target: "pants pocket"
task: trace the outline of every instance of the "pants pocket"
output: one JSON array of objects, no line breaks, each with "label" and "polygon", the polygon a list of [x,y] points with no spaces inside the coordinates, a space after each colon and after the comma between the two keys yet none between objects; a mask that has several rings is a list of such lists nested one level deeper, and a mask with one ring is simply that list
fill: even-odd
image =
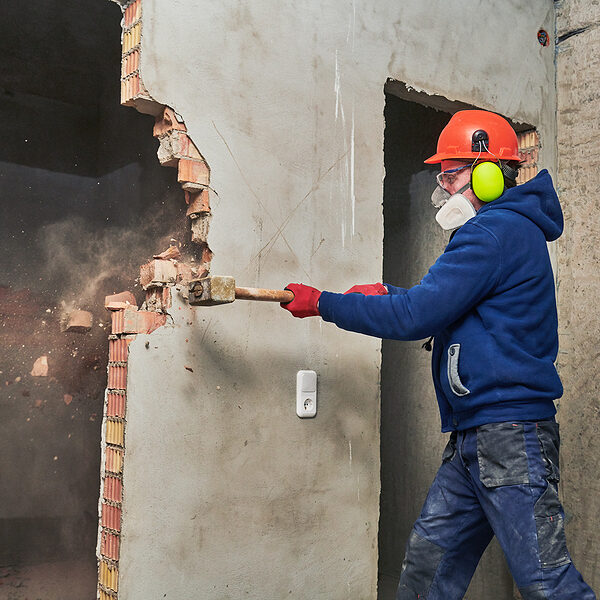
[{"label": "pants pocket", "polygon": [[558,494],[557,483],[549,480],[547,487],[535,504],[534,510],[540,558],[542,568],[554,568],[571,562],[568,552],[566,542],[562,509]]},{"label": "pants pocket", "polygon": [[567,564],[571,562],[567,549],[564,528],[564,522],[562,514],[560,513],[550,517],[536,517],[536,524],[540,559],[542,569],[555,568]]},{"label": "pants pocket", "polygon": [[479,475],[481,483],[488,488],[492,488],[509,485],[529,484],[529,475],[523,424],[507,422],[483,425],[477,428],[477,453],[479,468]]}]

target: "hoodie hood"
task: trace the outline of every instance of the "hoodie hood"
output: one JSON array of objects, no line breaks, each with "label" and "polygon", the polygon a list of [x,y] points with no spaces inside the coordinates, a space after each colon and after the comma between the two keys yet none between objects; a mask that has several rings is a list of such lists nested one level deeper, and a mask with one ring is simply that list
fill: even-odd
[{"label": "hoodie hood", "polygon": [[527,182],[505,191],[501,197],[485,205],[478,211],[478,215],[490,210],[501,209],[510,210],[526,217],[536,224],[543,232],[547,241],[555,241],[563,232],[563,216],[561,206],[550,175],[547,170],[543,169],[534,178]]}]

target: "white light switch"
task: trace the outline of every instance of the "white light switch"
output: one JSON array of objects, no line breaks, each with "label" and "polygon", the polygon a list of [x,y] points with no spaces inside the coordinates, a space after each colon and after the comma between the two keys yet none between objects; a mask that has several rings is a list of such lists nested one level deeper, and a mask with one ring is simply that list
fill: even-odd
[{"label": "white light switch", "polygon": [[296,411],[298,416],[302,418],[307,418],[316,416],[317,408],[317,375],[315,371],[309,370],[302,370],[297,372],[296,403]]}]

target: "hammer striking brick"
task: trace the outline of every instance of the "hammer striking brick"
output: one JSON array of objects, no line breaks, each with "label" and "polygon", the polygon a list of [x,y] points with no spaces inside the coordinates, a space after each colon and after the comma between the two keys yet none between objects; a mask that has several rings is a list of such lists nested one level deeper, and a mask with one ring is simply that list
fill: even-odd
[{"label": "hammer striking brick", "polygon": [[230,303],[237,299],[242,299],[259,301],[282,302],[286,303],[293,300],[294,294],[288,290],[277,290],[257,288],[236,287],[234,278],[226,276],[214,276],[191,281],[189,285],[189,293],[188,300],[190,305],[199,306],[209,306],[221,304]]}]

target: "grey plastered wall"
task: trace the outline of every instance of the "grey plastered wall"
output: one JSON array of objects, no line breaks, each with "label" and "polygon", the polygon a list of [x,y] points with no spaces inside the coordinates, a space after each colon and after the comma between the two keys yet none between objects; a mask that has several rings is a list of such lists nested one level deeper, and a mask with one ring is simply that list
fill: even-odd
[{"label": "grey plastered wall", "polygon": [[[279,287],[294,280],[331,290],[344,290],[354,283],[382,280],[383,84],[390,77],[427,91],[494,110],[538,126],[545,140],[554,137],[554,73],[551,49],[543,49],[535,39],[538,28],[553,29],[553,3],[548,1],[484,3],[471,13],[459,1],[355,2],[213,2],[143,0],[142,78],[152,97],[175,108],[184,118],[190,134],[211,168],[211,184],[216,190],[209,243],[215,254],[212,273],[233,275],[240,284]],[[151,589],[174,597],[374,599],[376,592],[379,450],[380,341],[341,331],[317,319],[295,320],[275,306],[239,302],[227,307],[189,309],[174,305],[174,324],[132,344],[130,354],[120,593],[129,600],[148,597]],[[294,413],[295,373],[306,367],[319,373],[319,411],[315,420],[299,420]],[[437,436],[423,447],[428,467],[417,474],[420,489],[433,476],[431,455],[437,455],[443,439]],[[431,431],[438,419],[432,398],[417,436]],[[544,166],[553,167],[554,147],[548,143],[543,150]]]},{"label": "grey plastered wall", "polygon": [[576,565],[597,593],[600,589],[600,544],[598,540],[600,505],[600,471],[598,459],[600,452],[600,380],[598,376],[600,320],[597,308],[600,286],[598,266],[600,262],[600,161],[598,151],[600,140],[600,7],[597,2],[566,1],[557,3],[558,176],[559,192],[565,216],[565,232],[558,242],[558,295],[560,350],[558,364],[565,391],[559,407],[562,442],[562,487],[564,506],[570,519],[566,527],[568,544]]}]

